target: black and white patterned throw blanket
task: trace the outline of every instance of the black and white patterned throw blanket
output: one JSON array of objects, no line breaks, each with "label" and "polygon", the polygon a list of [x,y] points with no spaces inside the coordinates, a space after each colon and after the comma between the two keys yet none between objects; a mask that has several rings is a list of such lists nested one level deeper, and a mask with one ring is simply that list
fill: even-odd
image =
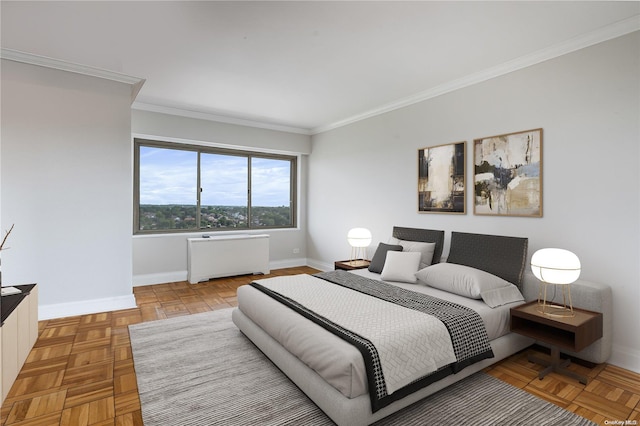
[{"label": "black and white patterned throw blanket", "polygon": [[[374,412],[407,395],[480,360],[493,357],[486,330],[480,316],[473,310],[457,304],[343,271],[330,271],[309,276],[305,275],[258,280],[251,285],[358,348],[364,359],[372,408]],[[384,330],[386,323],[396,323],[392,332]],[[358,304],[367,308],[361,311]],[[370,305],[381,305],[371,309]],[[390,340],[391,348],[386,347]]]}]

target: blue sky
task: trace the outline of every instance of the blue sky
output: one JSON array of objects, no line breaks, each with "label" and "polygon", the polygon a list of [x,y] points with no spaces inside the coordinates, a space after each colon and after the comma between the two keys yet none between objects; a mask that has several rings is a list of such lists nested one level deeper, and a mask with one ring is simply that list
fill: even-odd
[{"label": "blue sky", "polygon": [[[196,188],[197,152],[142,146],[140,150],[140,204],[196,204],[197,193]],[[202,205],[227,205],[240,206],[247,205],[247,158],[214,154],[203,154],[201,160],[202,178]],[[284,160],[260,158],[252,158],[252,189],[254,206],[289,206],[290,163]]]}]

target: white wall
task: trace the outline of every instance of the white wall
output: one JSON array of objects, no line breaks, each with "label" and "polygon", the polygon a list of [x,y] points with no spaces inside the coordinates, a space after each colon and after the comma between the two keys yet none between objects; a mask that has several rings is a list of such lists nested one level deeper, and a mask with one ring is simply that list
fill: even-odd
[{"label": "white wall", "polygon": [[16,224],[7,244],[11,249],[2,252],[2,276],[4,285],[35,282],[39,284],[40,319],[51,317],[136,306],[132,291],[131,233],[132,159],[130,119],[131,85],[37,66],[18,63],[2,59],[1,159],[2,230]]},{"label": "white wall", "polygon": [[[640,372],[640,334],[636,331],[640,320],[640,229],[640,179],[638,163],[640,156],[640,78],[640,33],[636,32],[541,64],[313,137],[313,152],[309,160],[308,255],[311,265],[328,269],[334,260],[345,258],[350,253],[345,234],[351,227],[362,226],[373,230],[374,242],[368,251],[371,257],[378,242],[388,240],[393,225],[447,230],[446,255],[451,231],[470,232],[529,237],[529,255],[542,247],[562,247],[573,251],[580,257],[583,267],[581,278],[609,284],[613,288],[614,327],[612,363]],[[472,193],[473,139],[539,127],[543,128],[543,180],[544,218],[490,217],[473,215]],[[467,215],[417,214],[417,152],[419,148],[456,142],[467,140]]]},{"label": "white wall", "polygon": [[[200,119],[184,117],[134,109],[132,113],[132,131],[134,135],[163,140],[194,143],[240,149],[260,150],[298,156],[298,227],[294,229],[251,231],[253,233],[265,233],[270,235],[270,265],[271,269],[306,265],[306,188],[307,158],[311,150],[311,137],[306,135],[229,124]],[[203,235],[199,232],[191,234],[139,235],[133,237],[133,285],[144,285],[183,280],[187,279],[187,238]],[[294,249],[298,249],[299,253],[294,253]]]}]

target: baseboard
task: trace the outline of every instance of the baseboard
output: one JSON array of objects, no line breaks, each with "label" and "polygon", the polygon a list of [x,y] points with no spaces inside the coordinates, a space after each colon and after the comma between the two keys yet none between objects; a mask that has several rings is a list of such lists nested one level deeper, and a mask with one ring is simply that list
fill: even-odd
[{"label": "baseboard", "polygon": [[334,264],[332,263],[328,263],[319,261],[312,259],[308,259],[307,262],[307,266],[323,271],[329,271],[334,269]]},{"label": "baseboard", "polygon": [[[174,282],[187,281],[188,273],[185,269],[184,271],[175,271],[163,273],[145,274],[134,275],[132,282],[134,287]],[[295,267],[307,266],[307,258],[297,258],[295,259],[288,259],[269,262],[269,267],[271,270]]]},{"label": "baseboard", "polygon": [[607,362],[613,365],[638,373],[640,373],[640,351],[636,350],[626,347],[614,344],[612,348],[612,352],[611,356]]},{"label": "baseboard", "polygon": [[107,298],[55,304],[45,305],[38,306],[38,320],[44,320],[104,312],[135,308],[137,306],[135,298],[133,294],[131,295]]},{"label": "baseboard", "polygon": [[298,267],[307,266],[307,258],[296,258],[294,259],[290,259],[274,261],[269,262],[269,266],[271,270]]},{"label": "baseboard", "polygon": [[133,283],[133,287],[143,286],[157,284],[161,284],[173,282],[187,281],[188,273],[185,269],[184,271],[175,271],[163,273],[145,274],[134,275],[132,281]]}]

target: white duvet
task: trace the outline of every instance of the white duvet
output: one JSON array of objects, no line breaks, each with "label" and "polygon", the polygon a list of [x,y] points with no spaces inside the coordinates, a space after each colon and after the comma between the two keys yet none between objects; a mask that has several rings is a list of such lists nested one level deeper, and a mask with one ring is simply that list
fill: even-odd
[{"label": "white duvet", "polygon": [[[361,353],[357,348],[258,290],[250,286],[241,286],[238,290],[238,305],[240,310],[262,329],[344,395],[349,398],[354,398],[368,392],[366,371]],[[420,285],[391,283],[412,290],[422,292],[472,308],[479,313],[485,325],[490,341],[509,332],[509,309],[511,304],[492,309],[479,300],[468,299],[439,290]],[[372,278],[379,278],[378,274],[373,274],[365,270],[352,272]]]},{"label": "white duvet", "polygon": [[448,330],[440,320],[433,316],[410,309],[336,285],[310,275],[296,275],[257,280],[257,283],[293,300],[321,316],[329,319],[336,324],[361,336],[373,343],[378,353],[388,395],[416,380],[456,361],[452,343]]}]

